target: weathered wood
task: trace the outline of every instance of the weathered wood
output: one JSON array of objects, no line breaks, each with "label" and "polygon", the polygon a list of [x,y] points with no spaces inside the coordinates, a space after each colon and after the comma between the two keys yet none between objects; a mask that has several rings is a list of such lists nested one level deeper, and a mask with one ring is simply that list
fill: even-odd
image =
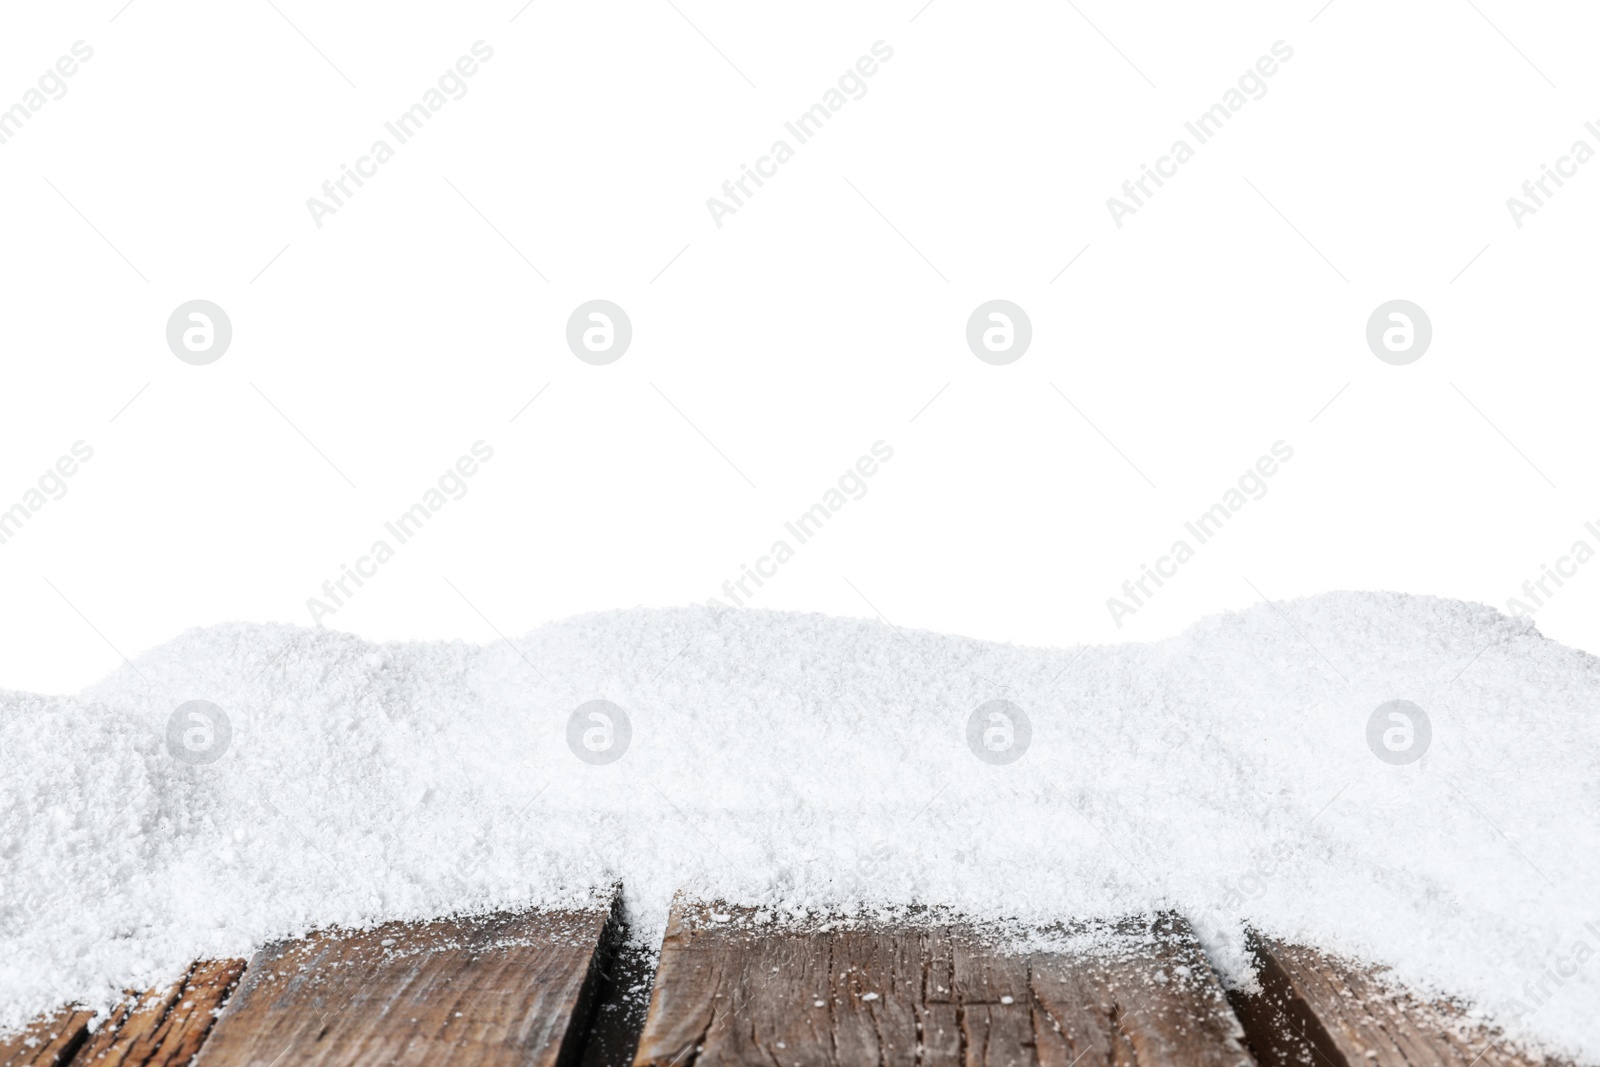
[{"label": "weathered wood", "polygon": [[68,1062],[87,1036],[87,1027],[93,1016],[91,1012],[74,1008],[66,1008],[51,1016],[39,1019],[9,1041],[0,1041],[0,1067],[57,1067]]},{"label": "weathered wood", "polygon": [[72,1061],[72,1067],[184,1067],[195,1057],[216,1022],[217,1015],[237,985],[246,965],[243,959],[197,962],[181,980],[166,990],[154,991],[121,1004],[101,1023]]},{"label": "weathered wood", "polygon": [[968,926],[908,924],[894,927],[788,926],[759,922],[749,910],[679,903],[673,909],[635,1067],[722,1067],[738,1063],[775,1067],[964,1067],[1020,1065],[1068,1067],[1086,1057],[1095,1067],[1182,1064],[1186,1067],[1254,1067],[1220,984],[1184,921],[1174,916],[1119,924],[1094,951],[1009,954]]},{"label": "weathered wood", "polygon": [[196,1067],[366,1067],[377,1064],[399,1067],[555,1067],[572,1063],[582,1042],[597,959],[614,900],[586,910],[522,912],[428,923],[389,923],[365,932],[332,931],[264,947],[251,962],[245,978],[201,1052]]},{"label": "weathered wood", "polygon": [[1463,1007],[1450,1001],[1425,999],[1397,986],[1379,969],[1353,963],[1304,947],[1255,936],[1251,944],[1260,965],[1261,993],[1253,995],[1233,994],[1234,1006],[1247,1031],[1247,1040],[1263,1067],[1555,1067],[1557,1062],[1527,1055],[1509,1044],[1500,1031],[1468,1016]]}]

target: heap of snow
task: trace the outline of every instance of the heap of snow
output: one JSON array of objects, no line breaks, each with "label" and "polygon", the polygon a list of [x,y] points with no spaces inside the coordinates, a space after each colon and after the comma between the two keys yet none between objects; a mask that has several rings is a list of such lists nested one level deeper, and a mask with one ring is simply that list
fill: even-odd
[{"label": "heap of snow", "polygon": [[[0,1030],[71,999],[105,1007],[124,989],[165,985],[193,958],[246,955],[265,941],[325,926],[572,901],[620,880],[638,931],[658,938],[675,890],[799,913],[925,903],[1023,927],[1173,908],[1191,918],[1223,972],[1240,982],[1242,926],[1390,966],[1400,981],[1466,998],[1512,1033],[1594,1063],[1600,1056],[1600,835],[1600,662],[1485,606],[1403,595],[1337,593],[1210,618],[1166,642],[1063,649],[1023,648],[816,615],[695,608],[606,612],[546,625],[517,642],[373,644],[345,634],[285,626],[231,625],[191,631],[73,698],[0,693]],[[1411,701],[1428,725],[1383,717],[1369,736],[1374,711],[1391,700]],[[1022,710],[1027,724],[973,713],[996,699]],[[222,709],[227,725],[193,716],[197,699]]]}]

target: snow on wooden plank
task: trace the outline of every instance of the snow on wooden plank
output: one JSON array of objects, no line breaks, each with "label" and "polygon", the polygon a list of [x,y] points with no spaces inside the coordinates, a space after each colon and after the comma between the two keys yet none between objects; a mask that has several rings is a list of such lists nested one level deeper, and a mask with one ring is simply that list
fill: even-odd
[{"label": "snow on wooden plank", "polygon": [[0,1067],[59,1067],[67,1063],[85,1039],[92,1012],[67,1007],[54,1015],[39,1019],[13,1038],[0,1042]]},{"label": "snow on wooden plank", "polygon": [[184,977],[167,989],[152,991],[120,1005],[100,1024],[73,1059],[71,1067],[184,1067],[195,1057],[216,1022],[217,1015],[237,985],[246,965],[243,959],[196,962]]},{"label": "snow on wooden plank", "polygon": [[1471,1017],[1460,1004],[1416,996],[1387,979],[1380,969],[1347,962],[1312,949],[1258,937],[1251,939],[1260,967],[1261,993],[1233,996],[1234,1004],[1262,1067],[1556,1067],[1559,1062],[1516,1049],[1499,1029]]},{"label": "snow on wooden plank", "polygon": [[727,1067],[734,1064],[798,1067],[869,1064],[881,1067],[1067,1067],[1082,1060],[1109,1067],[1180,1064],[1190,1067],[1254,1067],[1239,1025],[1188,926],[1178,917],[1126,922],[1107,932],[1099,951],[1008,954],[970,928],[954,925],[857,926],[832,924],[792,926],[766,920],[750,910],[679,902],[673,909],[635,1067]]},{"label": "snow on wooden plank", "polygon": [[567,1067],[582,1044],[600,947],[617,902],[610,897],[591,908],[565,911],[529,911],[424,923],[388,923],[367,931],[325,931],[302,940],[268,945],[255,956],[240,987],[201,1052],[196,1067],[267,1067],[389,1065],[396,1067]]}]

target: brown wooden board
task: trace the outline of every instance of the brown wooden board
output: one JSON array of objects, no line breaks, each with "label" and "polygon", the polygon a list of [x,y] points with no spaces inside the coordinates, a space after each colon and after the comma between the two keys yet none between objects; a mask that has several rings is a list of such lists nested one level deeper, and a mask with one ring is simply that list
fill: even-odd
[{"label": "brown wooden board", "polygon": [[969,926],[911,924],[863,928],[836,924],[792,926],[761,922],[750,910],[679,902],[673,909],[635,1067],[722,1067],[733,1064],[790,1067],[833,1065],[877,1067],[965,1067],[1017,1065],[1119,1067],[1178,1064],[1188,1067],[1254,1067],[1224,992],[1184,920],[1174,916],[1124,922],[1109,932],[1101,951],[1008,954]]},{"label": "brown wooden board", "polygon": [[55,1014],[38,1020],[10,1040],[0,1040],[0,1067],[57,1067],[68,1062],[87,1036],[87,1027],[94,1014],[88,1011],[74,1008],[66,1008]]},{"label": "brown wooden board", "polygon": [[609,899],[589,909],[511,913],[427,923],[388,923],[366,931],[329,931],[263,948],[251,962],[246,976],[200,1054],[196,1067],[352,1067],[379,1064],[400,1067],[565,1067],[574,1060],[582,1043],[598,954],[615,902]]},{"label": "brown wooden board", "polygon": [[174,986],[130,999],[116,1008],[91,1035],[72,1061],[72,1067],[186,1067],[198,1052],[245,969],[244,959],[197,962]]},{"label": "brown wooden board", "polygon": [[1448,1001],[1427,999],[1401,989],[1377,970],[1303,947],[1254,936],[1251,943],[1260,966],[1260,994],[1232,994],[1233,1004],[1247,1031],[1249,1043],[1263,1067],[1553,1067],[1558,1062],[1520,1052],[1498,1030],[1468,1016],[1463,1006]]}]

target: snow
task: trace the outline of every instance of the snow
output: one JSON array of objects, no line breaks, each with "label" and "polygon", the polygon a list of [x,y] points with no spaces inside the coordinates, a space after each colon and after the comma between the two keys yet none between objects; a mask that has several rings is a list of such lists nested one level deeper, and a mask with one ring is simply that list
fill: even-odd
[{"label": "snow", "polygon": [[921,902],[1021,928],[1174,907],[1190,917],[1229,981],[1250,983],[1239,949],[1242,926],[1389,966],[1404,983],[1466,999],[1512,1034],[1600,1063],[1600,662],[1484,605],[1396,594],[1336,593],[1206,619],[1166,642],[1062,649],[1025,648],[817,615],[694,608],[606,612],[548,624],[516,642],[372,644],[334,631],[242,623],[189,631],[72,698],[0,691],[0,1028],[11,1029],[69,999],[105,1008],[121,989],[164,986],[193,958],[246,955],[265,941],[324,926],[583,900],[620,880],[639,936],[658,939],[675,890],[788,913],[834,914]]}]

